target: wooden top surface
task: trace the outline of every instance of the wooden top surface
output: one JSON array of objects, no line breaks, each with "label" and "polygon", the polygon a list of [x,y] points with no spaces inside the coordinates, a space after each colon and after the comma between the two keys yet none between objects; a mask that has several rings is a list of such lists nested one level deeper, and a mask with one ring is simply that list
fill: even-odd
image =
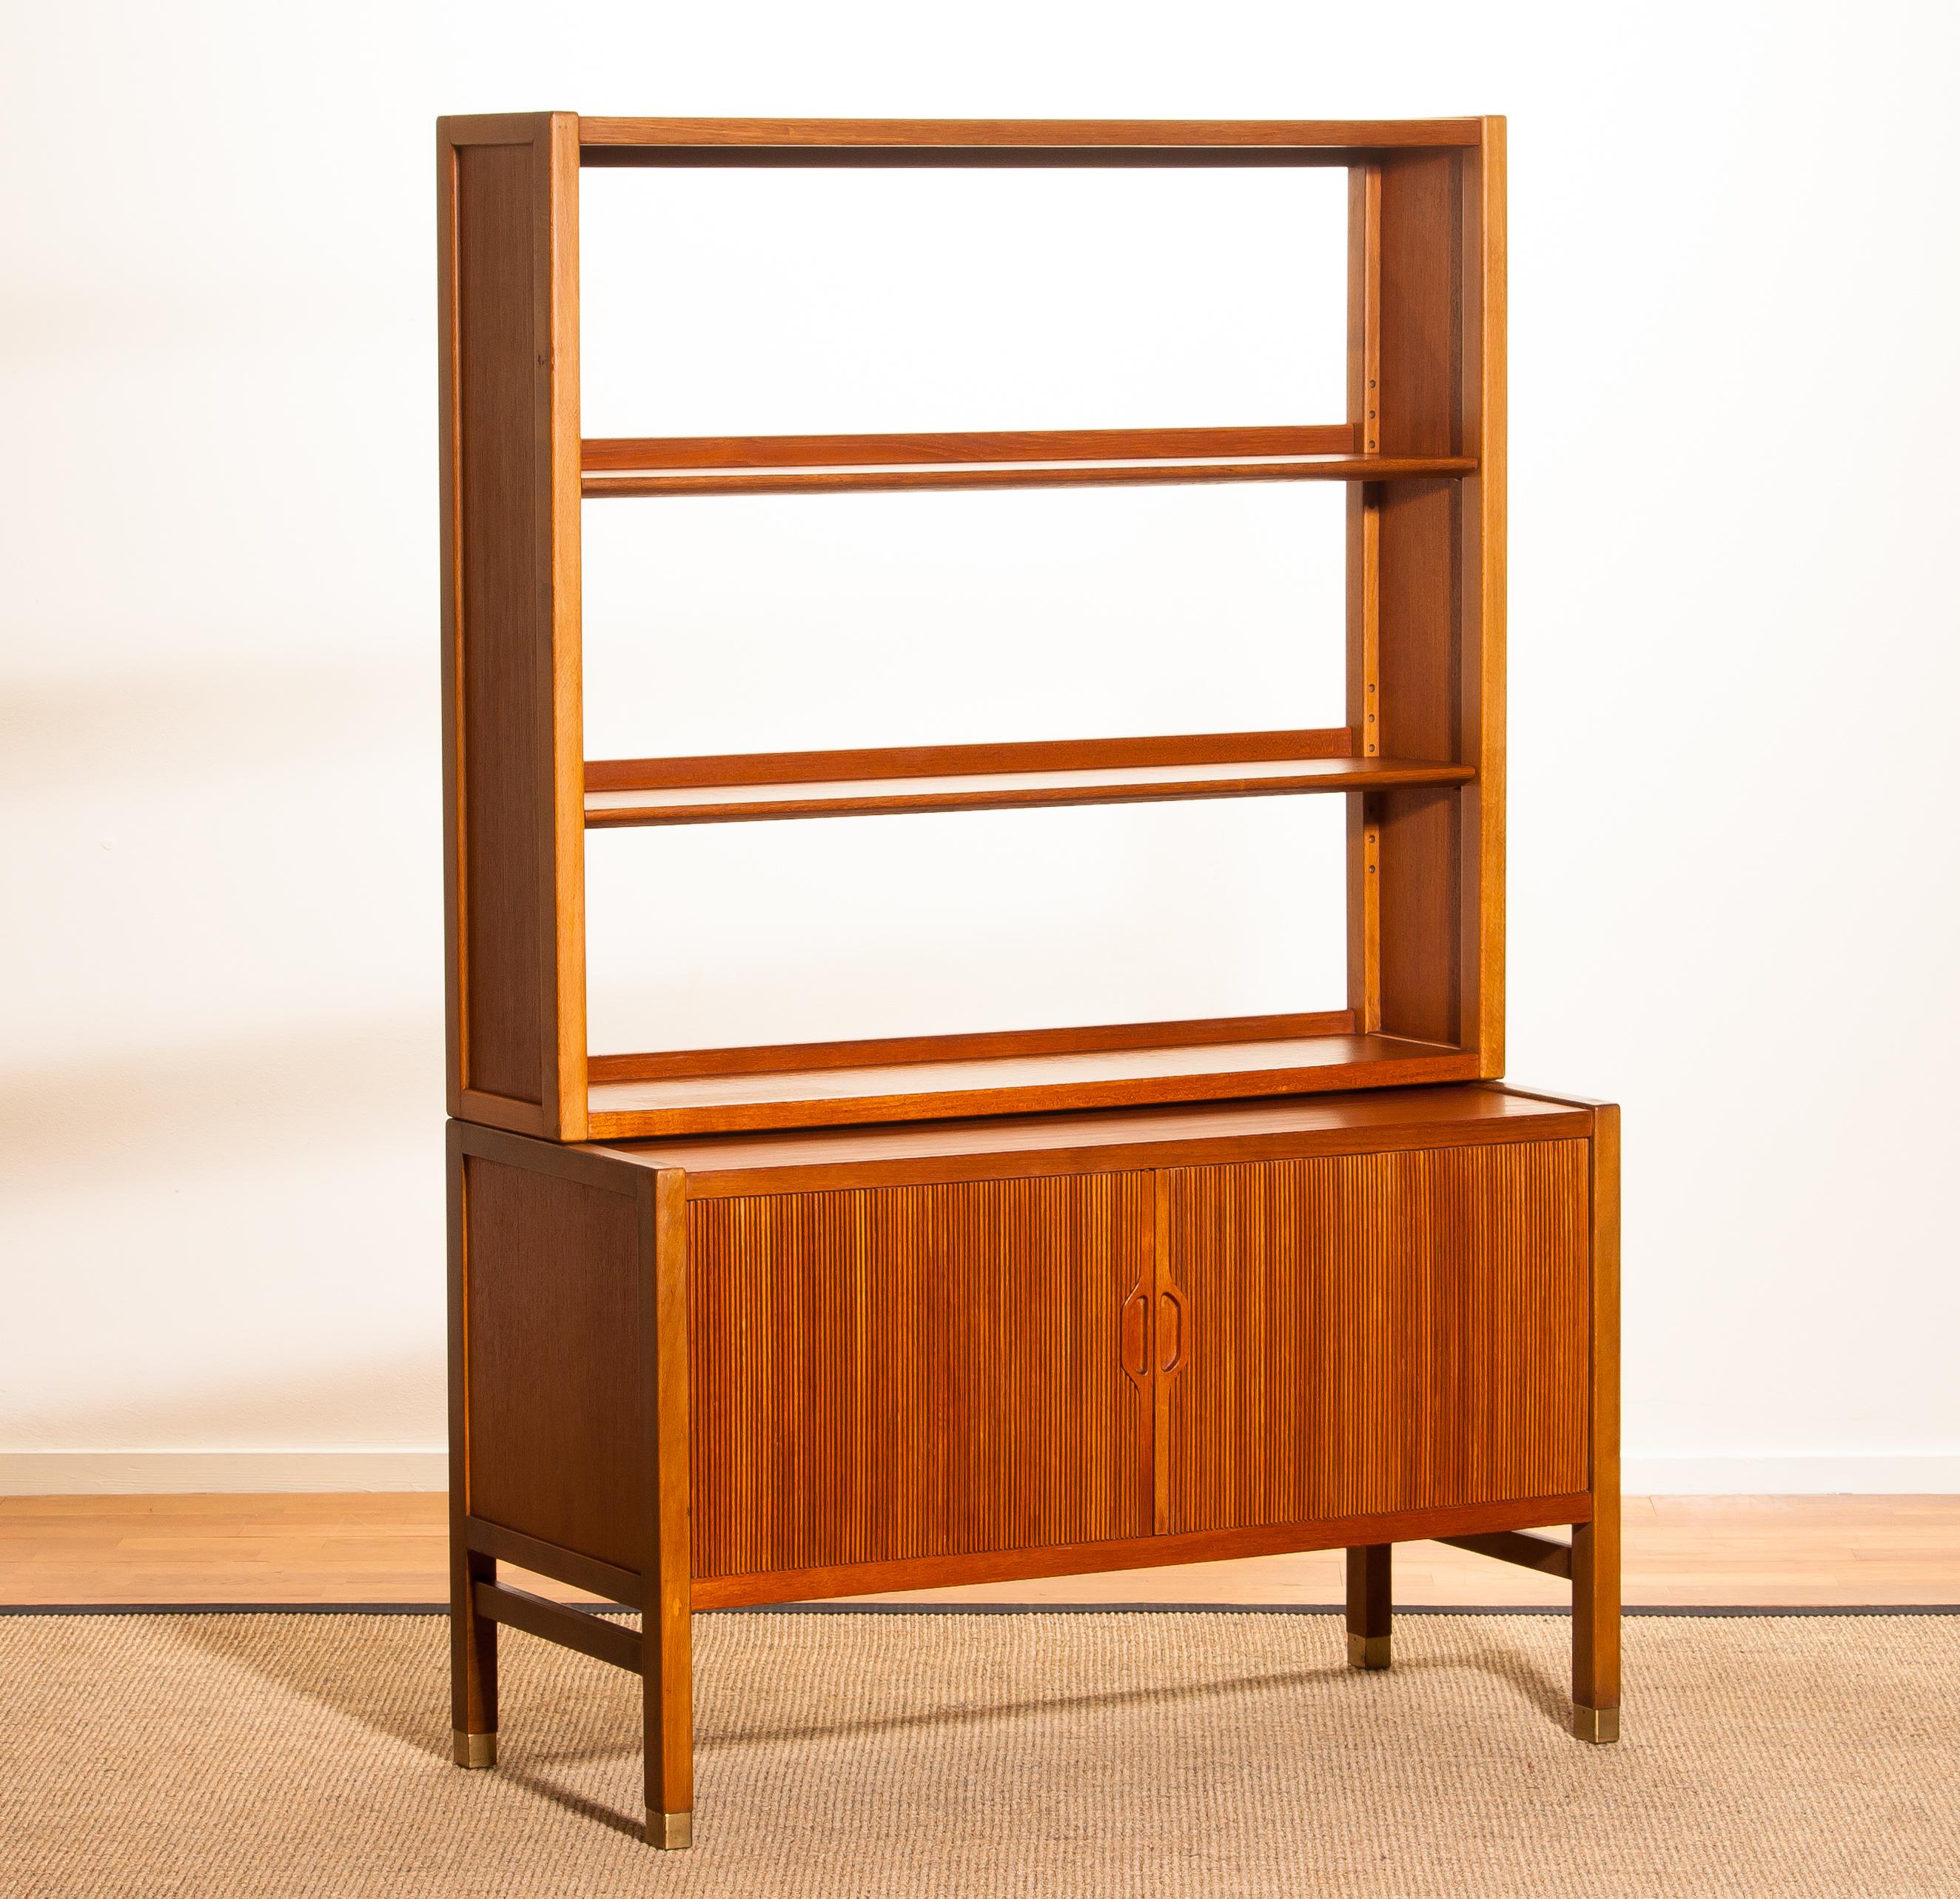
[{"label": "wooden top surface", "polygon": [[593,1143],[586,1149],[651,1168],[684,1169],[690,1197],[703,1198],[854,1186],[1090,1171],[1500,1140],[1583,1137],[1591,1131],[1591,1112],[1567,1101],[1532,1096],[1493,1083],[1380,1089],[1344,1094],[963,1120]]},{"label": "wooden top surface", "polygon": [[1484,121],[1478,117],[1360,121],[915,119],[653,118],[579,115],[578,142],[585,148],[1260,148],[1352,149],[1477,146],[1483,142]]}]

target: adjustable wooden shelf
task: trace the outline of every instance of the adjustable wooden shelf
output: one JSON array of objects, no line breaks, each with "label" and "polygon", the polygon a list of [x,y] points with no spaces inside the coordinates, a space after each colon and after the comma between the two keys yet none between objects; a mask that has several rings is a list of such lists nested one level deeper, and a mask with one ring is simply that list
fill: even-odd
[{"label": "adjustable wooden shelf", "polygon": [[[1617,1110],[1503,1087],[1504,364],[1503,120],[1249,123],[649,121],[557,113],[445,119],[439,126],[455,1725],[460,1762],[495,1761],[496,1627],[507,1623],[640,1672],[646,1682],[649,1837],[674,1846],[692,1837],[689,1614],[712,1606],[1287,1550],[1348,1548],[1351,1660],[1388,1665],[1389,1545],[1436,1535],[1572,1579],[1576,1730],[1599,1741],[1618,1735]],[[1348,414],[1316,425],[760,438],[583,439],[578,401],[578,170],[584,166],[1341,166],[1349,177]],[[702,757],[587,760],[582,744],[579,524],[584,501],[708,495],[1291,480],[1341,481],[1348,491],[1347,722],[1338,728]],[[1332,792],[1348,801],[1348,989],[1339,1006],[1292,1015],[705,1050],[593,1051],[586,1030],[583,878],[586,830]],[[498,1581],[503,1560],[643,1611],[640,1634]]]}]

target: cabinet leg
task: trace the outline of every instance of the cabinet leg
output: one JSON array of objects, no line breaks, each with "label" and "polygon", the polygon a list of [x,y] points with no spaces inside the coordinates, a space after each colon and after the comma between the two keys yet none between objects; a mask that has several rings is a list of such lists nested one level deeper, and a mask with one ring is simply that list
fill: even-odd
[{"label": "cabinet leg", "polygon": [[1573,1731],[1581,1740],[1602,1744],[1618,1741],[1620,1730],[1621,1550],[1619,1335],[1620,1318],[1620,1114],[1616,1106],[1596,1108],[1592,1139],[1592,1281],[1591,1519],[1574,1527],[1572,1547]]},{"label": "cabinet leg", "polygon": [[1392,1544],[1348,1548],[1346,1553],[1348,1657],[1350,1667],[1370,1670],[1388,1669],[1391,1665],[1392,1599]]},{"label": "cabinet leg", "polygon": [[679,1615],[648,1614],[644,1655],[645,1789],[648,1841],[654,1846],[679,1850],[691,1846],[692,1813],[691,1619],[684,1609]]},{"label": "cabinet leg", "polygon": [[693,1806],[691,1627],[692,1611],[687,1285],[688,1263],[684,1174],[663,1169],[638,1184],[644,1271],[641,1306],[642,1387],[645,1394],[644,1497],[648,1537],[643,1571],[645,1592],[642,1620],[645,1790],[649,1844],[671,1850],[691,1846]]},{"label": "cabinet leg", "polygon": [[495,1582],[495,1560],[466,1550],[453,1553],[451,1602],[453,1735],[453,1757],[458,1767],[486,1769],[496,1764],[498,1718],[497,1632],[495,1623],[476,1614],[470,1591],[473,1581]]},{"label": "cabinet leg", "polygon": [[1596,1498],[1596,1516],[1591,1523],[1575,1526],[1573,1540],[1573,1690],[1574,1733],[1583,1741],[1607,1744],[1619,1739],[1621,1619],[1618,1502],[1617,1496]]}]

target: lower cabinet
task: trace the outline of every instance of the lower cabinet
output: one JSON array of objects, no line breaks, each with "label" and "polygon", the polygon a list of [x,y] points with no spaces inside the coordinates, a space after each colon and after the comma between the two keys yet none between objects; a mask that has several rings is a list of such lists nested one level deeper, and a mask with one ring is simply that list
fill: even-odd
[{"label": "lower cabinet", "polygon": [[[1573,1732],[1593,1742],[1618,1735],[1618,1109],[1481,1084],[1324,1098],[633,1143],[565,1145],[460,1121],[449,1130],[451,1631],[456,1758],[481,1767],[496,1754],[498,1630],[508,1625],[641,1677],[649,1810],[663,1840],[686,1837],[692,1803],[692,1635],[695,1611],[1345,1547],[1349,1661],[1370,1670],[1391,1664],[1391,1544],[1435,1536],[1571,1580]],[[638,1627],[570,1609],[524,1586],[529,1571],[642,1613]]]}]

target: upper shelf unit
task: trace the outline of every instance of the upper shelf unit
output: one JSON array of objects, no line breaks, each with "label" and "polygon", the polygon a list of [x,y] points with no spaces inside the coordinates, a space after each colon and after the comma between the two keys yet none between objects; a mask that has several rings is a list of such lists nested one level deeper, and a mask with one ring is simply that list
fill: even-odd
[{"label": "upper shelf unit", "polygon": [[[453,1114],[561,1141],[1197,1101],[1437,1083],[1503,1072],[1505,435],[1504,127],[1500,118],[1325,122],[700,120],[583,117],[563,112],[446,119],[438,128],[449,1103]],[[588,440],[581,423],[579,177],[582,167],[1336,167],[1347,176],[1346,346],[1345,408],[1324,425]],[[581,582],[587,498],[1302,480],[1344,483],[1346,607],[1344,722],[1338,730],[830,754],[587,762],[584,737]],[[701,1051],[594,1050],[586,1012],[585,843],[594,827],[1331,792],[1347,793],[1345,1005],[1302,1015]],[[1168,876],[1140,894],[1141,913],[1181,900]],[[677,886],[668,913],[684,930],[699,894]],[[1195,637],[1190,666],[1223,663]]]},{"label": "upper shelf unit", "polygon": [[1280,732],[587,762],[584,819],[587,829],[812,817],[1087,805],[1461,785],[1475,777],[1474,768],[1458,763],[1352,755],[1352,733],[1340,728]]}]

